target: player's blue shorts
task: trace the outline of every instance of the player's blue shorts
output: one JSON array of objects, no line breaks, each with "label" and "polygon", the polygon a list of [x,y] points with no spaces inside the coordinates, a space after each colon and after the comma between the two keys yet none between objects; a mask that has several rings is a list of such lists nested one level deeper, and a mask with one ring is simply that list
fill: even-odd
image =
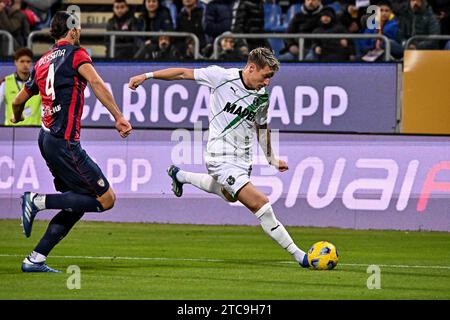
[{"label": "player's blue shorts", "polygon": [[47,132],[43,129],[41,129],[38,140],[40,151],[48,166],[54,178],[54,183],[56,191],[64,192],[71,191],[81,194],[86,194],[94,196],[102,196],[109,188],[109,183],[98,166],[87,154],[82,148],[79,142],[68,141],[64,139],[56,137]]}]

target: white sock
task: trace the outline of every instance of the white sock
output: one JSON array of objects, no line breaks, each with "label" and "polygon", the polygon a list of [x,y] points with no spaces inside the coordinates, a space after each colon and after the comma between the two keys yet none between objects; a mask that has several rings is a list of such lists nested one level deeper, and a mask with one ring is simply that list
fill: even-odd
[{"label": "white sock", "polygon": [[295,248],[296,248],[294,253],[292,254],[295,260],[300,263],[303,263],[303,260],[306,254],[305,252],[300,249],[294,244]]},{"label": "white sock", "polygon": [[28,257],[29,260],[34,263],[40,263],[45,261],[47,257],[35,251],[33,251]]},{"label": "white sock", "polygon": [[260,221],[262,229],[274,240],[282,247],[292,255],[294,259],[298,262],[302,262],[305,255],[305,252],[299,249],[295,244],[287,231],[284,227],[276,218],[273,211],[271,204],[267,203],[256,212],[255,214]]},{"label": "white sock", "polygon": [[179,170],[176,175],[177,180],[182,183],[188,183],[188,181],[186,179],[186,172],[182,170]]},{"label": "white sock", "polygon": [[213,193],[218,195],[224,199],[224,200],[228,201],[228,199],[223,195],[222,191],[222,186],[213,178],[210,175],[206,174],[188,172],[180,170],[178,171],[176,176],[178,180],[182,183],[187,183],[191,184],[196,187],[209,193]]},{"label": "white sock", "polygon": [[35,194],[34,196],[32,192],[31,196],[31,200],[32,198],[33,203],[39,210],[43,210],[45,209],[45,205],[46,195],[44,194]]}]

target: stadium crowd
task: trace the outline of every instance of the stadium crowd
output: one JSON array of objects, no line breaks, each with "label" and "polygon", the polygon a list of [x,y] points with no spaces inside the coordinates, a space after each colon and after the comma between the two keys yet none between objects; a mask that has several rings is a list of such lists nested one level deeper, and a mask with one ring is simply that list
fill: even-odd
[{"label": "stadium crowd", "polygon": [[[110,31],[164,31],[187,32],[195,34],[200,42],[200,54],[207,59],[212,57],[214,39],[225,32],[240,33],[299,33],[322,34],[344,33],[355,34],[384,34],[390,41],[392,58],[401,60],[406,40],[415,35],[450,35],[450,0],[302,0],[298,1],[256,0],[144,0],[139,4],[125,0],[111,0],[111,5],[100,5],[94,0],[88,4],[80,5],[81,13],[94,10],[112,14],[102,29]],[[13,35],[15,49],[26,46],[30,31],[48,28],[51,16],[59,10],[65,10],[72,2],[68,0],[0,0],[0,30],[5,30]],[[147,38],[135,37],[118,37],[115,47],[115,59],[138,59],[164,61],[171,60],[189,60],[194,58],[194,44],[192,38],[160,36]],[[363,60],[372,61],[381,59],[385,45],[382,40],[368,39],[306,39],[304,43],[304,60],[335,61]],[[218,60],[244,60],[252,49],[261,45],[270,46],[281,60],[297,60],[299,52],[298,39],[242,39],[227,37],[221,40]],[[417,40],[410,43],[410,49],[450,49],[450,41]],[[379,19],[374,19],[374,12],[368,11],[369,5],[378,5],[380,9]],[[109,40],[105,38],[102,43],[109,50]],[[2,37],[3,56],[5,52],[4,37]]]}]

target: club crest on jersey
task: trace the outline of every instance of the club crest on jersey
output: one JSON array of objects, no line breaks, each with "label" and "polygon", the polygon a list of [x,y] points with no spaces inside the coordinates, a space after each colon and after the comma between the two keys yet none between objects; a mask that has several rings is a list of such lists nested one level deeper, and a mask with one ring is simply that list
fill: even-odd
[{"label": "club crest on jersey", "polygon": [[230,175],[227,179],[226,181],[230,186],[234,184],[235,183],[235,179],[234,177]]},{"label": "club crest on jersey", "polygon": [[223,110],[225,112],[226,112],[239,116],[240,118],[244,118],[252,123],[255,119],[256,114],[255,112],[250,110],[250,108],[243,109],[243,107],[242,106],[238,106],[235,104],[231,104],[229,101],[225,106]]},{"label": "club crest on jersey", "polygon": [[100,187],[104,187],[105,186],[105,182],[101,177],[97,182],[97,183]]},{"label": "club crest on jersey", "polygon": [[263,95],[255,97],[252,104],[255,106],[259,106],[267,102],[268,96],[266,95]]}]

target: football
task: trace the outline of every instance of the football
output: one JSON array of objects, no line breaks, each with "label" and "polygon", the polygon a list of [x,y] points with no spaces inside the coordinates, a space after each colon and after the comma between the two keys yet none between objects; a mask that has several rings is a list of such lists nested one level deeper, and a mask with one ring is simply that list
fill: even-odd
[{"label": "football", "polygon": [[325,241],[321,241],[316,243],[309,249],[308,254],[308,261],[311,267],[309,268],[316,270],[330,270],[336,267],[339,259],[339,253],[336,247],[332,243]]}]

